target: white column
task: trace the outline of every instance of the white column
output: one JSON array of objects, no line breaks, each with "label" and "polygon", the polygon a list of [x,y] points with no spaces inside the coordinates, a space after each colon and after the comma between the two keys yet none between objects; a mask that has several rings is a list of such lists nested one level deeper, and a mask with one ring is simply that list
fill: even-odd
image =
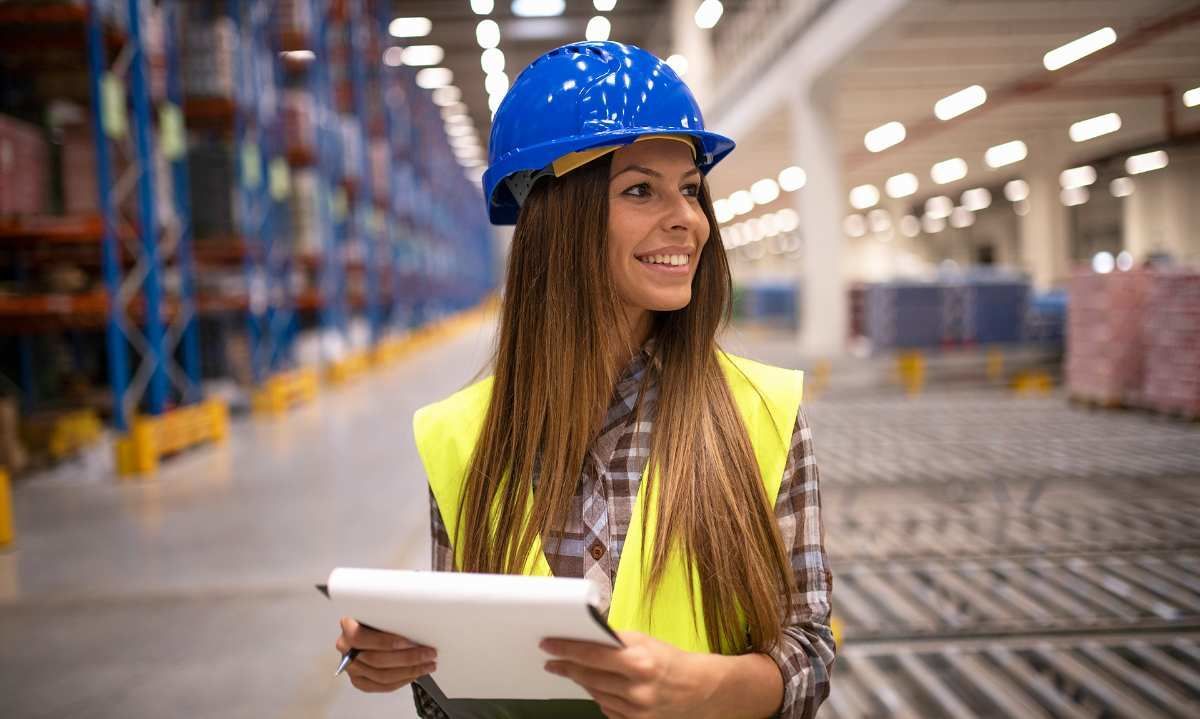
[{"label": "white column", "polygon": [[[1040,137],[1029,142],[1029,157],[1025,179],[1029,183],[1028,214],[1021,218],[1020,227],[1022,265],[1031,275],[1036,290],[1047,290],[1066,277],[1070,266],[1069,250],[1070,228],[1069,210],[1062,204],[1059,176],[1066,165],[1062,151],[1067,139],[1054,137]],[[1090,191],[1101,191],[1093,186]]]},{"label": "white column", "polygon": [[711,72],[713,57],[711,30],[701,29],[696,23],[694,17],[701,0],[672,0],[671,9],[671,38],[672,54],[682,54],[688,61],[688,70],[684,79],[703,109],[708,110],[706,103],[709,99],[710,90],[712,83]]},{"label": "white column", "polygon": [[845,203],[842,190],[841,166],[833,121],[831,83],[817,83],[807,88],[798,88],[790,100],[790,109],[793,163],[805,169],[808,179],[807,185],[793,195],[795,207],[801,218],[801,230],[804,243],[800,293],[801,305],[801,352],[808,357],[829,357],[841,354],[846,346],[848,327],[848,300],[843,261],[844,240],[841,224]]},{"label": "white column", "polygon": [[1177,260],[1196,261],[1200,256],[1200,234],[1195,229],[1200,226],[1200,152],[1187,148],[1174,149],[1170,151],[1170,164],[1164,169],[1133,176],[1134,194],[1123,199],[1124,248],[1130,252],[1139,263],[1152,253],[1167,253]]}]

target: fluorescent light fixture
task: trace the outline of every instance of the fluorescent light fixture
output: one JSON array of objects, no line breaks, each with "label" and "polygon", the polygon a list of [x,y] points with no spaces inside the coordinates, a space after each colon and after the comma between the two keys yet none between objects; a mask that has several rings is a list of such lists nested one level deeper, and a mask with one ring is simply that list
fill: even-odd
[{"label": "fluorescent light fixture", "polygon": [[444,123],[446,126],[457,125],[473,127],[473,123],[470,117],[465,114],[459,114],[455,115],[451,115],[444,118]]},{"label": "fluorescent light fixture", "polygon": [[949,220],[951,226],[957,229],[963,229],[972,226],[975,221],[975,214],[968,209],[962,206],[953,208]]},{"label": "fluorescent light fixture", "polygon": [[906,136],[906,130],[904,125],[897,121],[892,121],[873,129],[864,135],[864,145],[870,152],[880,152],[903,141]]},{"label": "fluorescent light fixture", "polygon": [[1135,187],[1134,181],[1128,177],[1118,177],[1111,181],[1109,185],[1110,192],[1113,197],[1120,198],[1127,197],[1133,194]]},{"label": "fluorescent light fixture", "polygon": [[856,209],[863,210],[872,207],[878,203],[881,195],[875,186],[869,184],[865,184],[852,188],[849,194],[849,201],[852,207]]},{"label": "fluorescent light fixture", "polygon": [[1182,98],[1186,107],[1195,107],[1200,105],[1200,87],[1197,87],[1184,92]]},{"label": "fluorescent light fixture", "polygon": [[468,115],[468,108],[462,101],[448,105],[442,106],[441,113],[443,120],[448,121],[452,118],[458,116],[464,116]]},{"label": "fluorescent light fixture", "polygon": [[449,142],[452,147],[479,147],[480,145],[478,137],[472,133],[467,135],[453,136],[449,136]]},{"label": "fluorescent light fixture", "polygon": [[312,62],[316,57],[315,52],[307,49],[286,51],[279,54],[286,60],[304,63]]},{"label": "fluorescent light fixture", "polygon": [[488,106],[492,113],[495,113],[498,109],[504,97],[503,95],[497,94],[490,94],[488,100]]},{"label": "fluorescent light fixture", "polygon": [[843,224],[844,233],[849,237],[858,238],[865,236],[867,230],[865,218],[860,214],[852,214],[845,217]]},{"label": "fluorescent light fixture", "polygon": [[1060,199],[1063,205],[1070,207],[1081,205],[1086,203],[1090,198],[1090,193],[1087,187],[1081,186],[1063,189],[1060,195]]},{"label": "fluorescent light fixture", "polygon": [[434,103],[442,107],[453,105],[461,101],[461,90],[455,86],[448,85],[434,90],[431,97]]},{"label": "fluorescent light fixture", "polygon": [[723,13],[723,4],[718,0],[704,0],[695,12],[694,19],[698,27],[702,29],[710,29],[716,25],[720,19]]},{"label": "fluorescent light fixture", "polygon": [[436,89],[448,86],[453,82],[453,72],[447,68],[441,67],[435,67],[433,68],[426,68],[417,72],[416,77],[416,82],[419,87],[426,89]]},{"label": "fluorescent light fixture", "polygon": [[1108,113],[1071,124],[1069,131],[1070,139],[1076,142],[1084,142],[1106,134],[1118,131],[1122,125],[1120,116],[1116,113]]},{"label": "fluorescent light fixture", "polygon": [[399,47],[388,47],[383,54],[383,61],[386,66],[393,67],[400,67],[403,63],[403,48]]},{"label": "fluorescent light fixture", "polygon": [[794,210],[790,208],[784,208],[775,213],[777,223],[781,232],[787,233],[795,231],[799,226],[800,221],[798,213]]},{"label": "fluorescent light fixture", "polygon": [[797,166],[791,166],[779,172],[778,182],[782,190],[789,192],[794,192],[804,187],[807,181],[807,176],[804,170]]},{"label": "fluorescent light fixture", "polygon": [[921,218],[921,226],[923,231],[927,234],[936,234],[942,232],[946,226],[946,220],[944,216],[934,216],[927,214]]},{"label": "fluorescent light fixture", "polygon": [[724,224],[729,222],[736,216],[728,199],[717,199],[713,204],[714,213],[719,224]]},{"label": "fluorescent light fixture", "polygon": [[485,88],[489,95],[498,94],[502,96],[508,91],[510,84],[507,74],[503,72],[488,74],[485,79]]},{"label": "fluorescent light fixture", "polygon": [[1127,251],[1122,251],[1117,256],[1116,261],[1117,269],[1123,272],[1128,272],[1133,268],[1134,262],[1133,255]]},{"label": "fluorescent light fixture", "polygon": [[915,194],[919,188],[919,182],[917,177],[912,173],[903,173],[888,178],[885,184],[885,191],[888,196],[894,199],[898,199]]},{"label": "fluorescent light fixture", "polygon": [[1089,186],[1095,182],[1097,178],[1097,174],[1094,167],[1088,165],[1067,169],[1060,173],[1060,186],[1064,189],[1070,189]]},{"label": "fluorescent light fixture", "polygon": [[780,232],[776,218],[773,212],[762,215],[759,219],[759,226],[764,236],[768,238],[777,236]]},{"label": "fluorescent light fixture", "polygon": [[483,49],[494,48],[498,46],[500,41],[501,35],[499,26],[494,20],[486,19],[479,22],[476,28],[476,36],[478,45]]},{"label": "fluorescent light fixture", "polygon": [[1128,173],[1132,175],[1140,174],[1164,168],[1168,165],[1169,160],[1167,152],[1160,150],[1150,152],[1132,156],[1127,159],[1125,163],[1125,168]]},{"label": "fluorescent light fixture", "polygon": [[739,190],[730,195],[729,200],[731,207],[737,216],[745,215],[753,209],[754,205],[754,199],[750,192],[743,190]]},{"label": "fluorescent light fixture", "polygon": [[1027,216],[1030,211],[1030,206],[1028,200],[1021,200],[1013,203],[1012,207],[1015,214],[1022,217]]},{"label": "fluorescent light fixture", "polygon": [[985,188],[973,188],[962,193],[960,200],[961,206],[972,212],[977,212],[989,208],[992,202],[992,196],[990,191]]},{"label": "fluorescent light fixture", "polygon": [[1018,140],[1008,142],[990,147],[985,153],[985,162],[987,166],[994,169],[1015,163],[1026,159],[1028,151],[1025,142]]},{"label": "fluorescent light fixture", "polygon": [[565,0],[513,0],[511,7],[513,14],[519,17],[551,17],[563,14],[565,7]]},{"label": "fluorescent light fixture", "polygon": [[987,99],[987,94],[985,89],[978,85],[973,85],[943,98],[935,103],[934,110],[935,115],[939,120],[946,121],[963,114],[985,103]]},{"label": "fluorescent light fixture", "polygon": [[688,59],[683,55],[679,54],[673,54],[666,59],[666,64],[670,66],[681,78],[687,74],[689,67]]},{"label": "fluorescent light fixture", "polygon": [[588,23],[585,30],[585,39],[589,41],[604,41],[608,40],[611,32],[611,23],[607,17],[598,15],[591,18]]},{"label": "fluorescent light fixture", "polygon": [[1115,259],[1110,252],[1104,251],[1093,256],[1092,267],[1095,272],[1101,274],[1107,274],[1112,272],[1115,266]]},{"label": "fluorescent light fixture", "polygon": [[886,210],[881,208],[877,208],[870,211],[867,216],[867,219],[870,230],[874,233],[882,233],[886,232],[892,228],[891,214]]},{"label": "fluorescent light fixture", "polygon": [[774,179],[767,178],[757,181],[751,186],[750,191],[752,197],[755,203],[761,205],[766,205],[778,198],[780,191],[779,186]]},{"label": "fluorescent light fixture", "polygon": [[439,65],[444,58],[445,54],[442,47],[435,45],[412,45],[404,48],[402,58],[405,65],[416,67],[427,67]]},{"label": "fluorescent light fixture", "polygon": [[947,196],[937,196],[928,199],[925,204],[925,216],[932,217],[938,219],[944,219],[949,217],[954,207],[953,201]]},{"label": "fluorescent light fixture", "polygon": [[474,135],[475,131],[473,126],[465,124],[445,124],[445,131],[448,136],[454,137],[458,137],[470,135]]},{"label": "fluorescent light fixture", "polygon": [[1105,47],[1114,43],[1117,38],[1115,31],[1110,27],[1105,27],[1045,53],[1043,63],[1046,69],[1052,71],[1057,70]]},{"label": "fluorescent light fixture", "polygon": [[454,146],[453,149],[455,156],[461,159],[468,158],[476,158],[480,157],[482,150],[478,145],[464,145]]},{"label": "fluorescent light fixture", "polygon": [[432,23],[430,19],[426,17],[399,17],[392,20],[389,25],[389,34],[398,38],[423,37],[430,34],[432,27]]},{"label": "fluorescent light fixture", "polygon": [[594,7],[597,11],[606,12],[613,10],[616,4],[617,0],[593,0]]},{"label": "fluorescent light fixture", "polygon": [[503,52],[498,48],[489,48],[482,51],[480,61],[483,71],[487,74],[502,72],[505,68],[505,57]]},{"label": "fluorescent light fixture", "polygon": [[921,232],[921,222],[916,216],[910,215],[905,215],[899,222],[900,231],[905,237],[912,238],[916,237]]},{"label": "fluorescent light fixture", "polygon": [[479,15],[486,15],[492,12],[494,8],[494,0],[471,0],[471,7],[474,12]]},{"label": "fluorescent light fixture", "polygon": [[964,178],[967,174],[967,163],[961,158],[953,158],[934,164],[931,169],[931,179],[938,184],[947,184]]},{"label": "fluorescent light fixture", "polygon": [[1020,202],[1024,200],[1028,197],[1030,189],[1028,183],[1021,179],[1015,179],[1005,184],[1004,189],[1004,194],[1007,200],[1011,202]]}]

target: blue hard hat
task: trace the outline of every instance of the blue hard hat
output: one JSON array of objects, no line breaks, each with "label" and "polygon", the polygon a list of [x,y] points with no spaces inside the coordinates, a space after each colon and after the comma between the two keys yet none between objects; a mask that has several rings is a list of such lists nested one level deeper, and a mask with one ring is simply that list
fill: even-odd
[{"label": "blue hard hat", "polygon": [[489,143],[489,166],[482,179],[492,224],[515,224],[521,203],[532,181],[554,161],[567,154],[598,147],[625,145],[645,135],[686,135],[695,139],[698,167],[704,174],[735,148],[732,139],[705,131],[700,109],[690,90],[670,66],[649,52],[635,46],[609,41],[566,44],[539,57],[521,72],[495,113]]}]

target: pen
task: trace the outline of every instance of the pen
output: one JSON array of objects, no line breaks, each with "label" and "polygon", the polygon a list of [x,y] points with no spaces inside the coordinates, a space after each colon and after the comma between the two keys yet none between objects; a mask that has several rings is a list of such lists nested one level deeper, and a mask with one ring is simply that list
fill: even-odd
[{"label": "pen", "polygon": [[[351,648],[348,652],[343,655],[333,676],[336,677],[343,673],[346,668],[359,654],[360,650],[356,648]],[[329,599],[328,585],[316,585],[316,588]],[[360,626],[374,630],[374,628],[360,622]]]}]

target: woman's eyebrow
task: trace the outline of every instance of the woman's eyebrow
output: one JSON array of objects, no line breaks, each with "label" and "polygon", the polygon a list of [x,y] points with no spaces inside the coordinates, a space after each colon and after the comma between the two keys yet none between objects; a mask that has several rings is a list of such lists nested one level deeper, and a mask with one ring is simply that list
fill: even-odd
[{"label": "woman's eyebrow", "polygon": [[[631,165],[614,174],[610,179],[614,179],[625,173],[632,171],[638,172],[656,178],[662,178],[664,174],[649,168],[638,165]],[[700,173],[698,167],[694,167],[683,174],[684,178]]]}]

